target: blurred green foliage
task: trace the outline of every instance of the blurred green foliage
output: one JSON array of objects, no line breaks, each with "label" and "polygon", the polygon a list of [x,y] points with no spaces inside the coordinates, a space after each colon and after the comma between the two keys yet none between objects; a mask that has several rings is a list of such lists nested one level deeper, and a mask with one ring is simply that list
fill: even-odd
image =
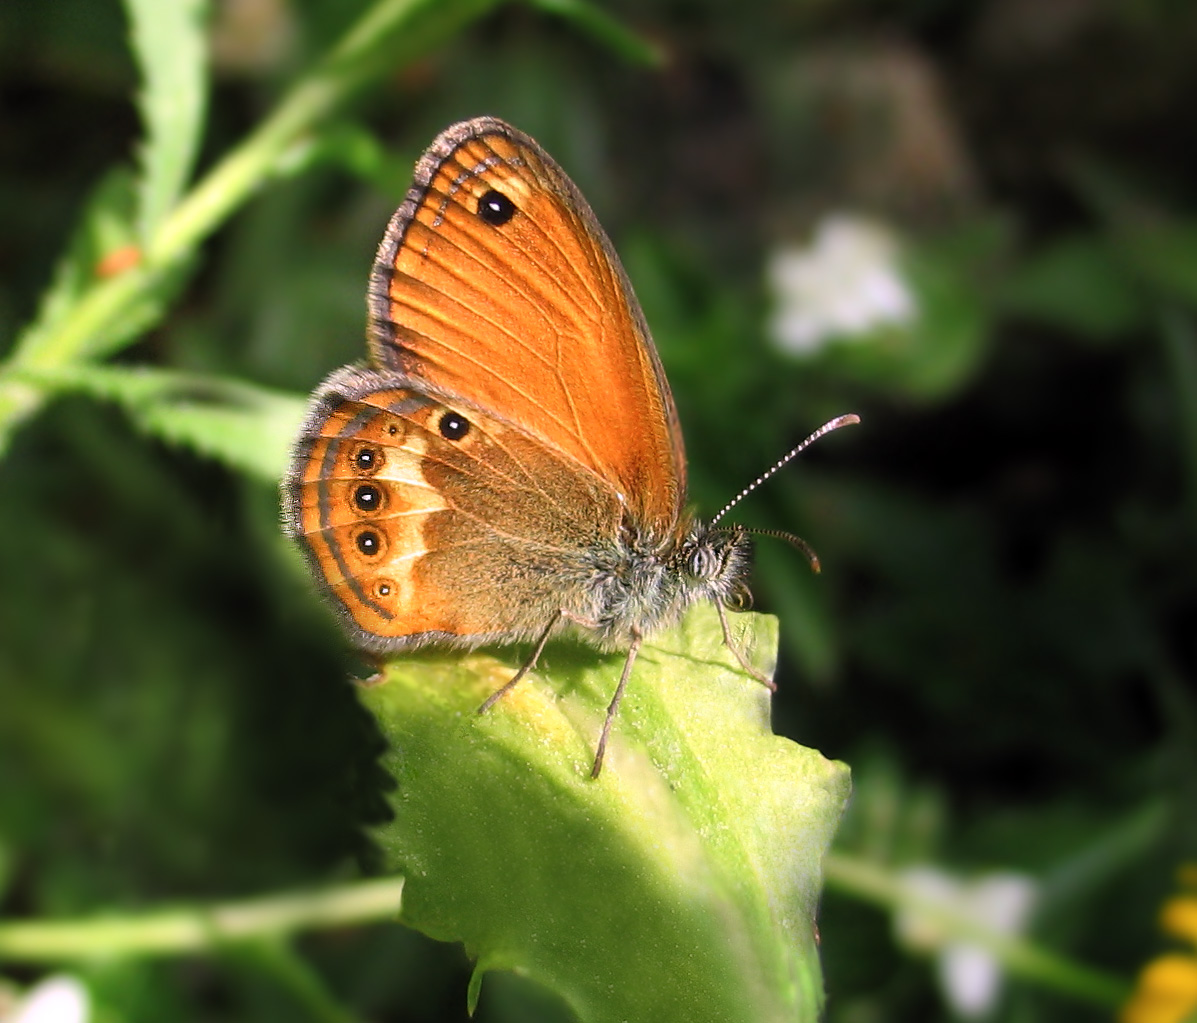
[{"label": "blurred green foliage", "polygon": [[[261,435],[262,459],[223,464],[209,424],[168,433],[171,372],[186,371],[302,395],[332,367],[362,357],[363,292],[374,248],[422,147],[451,120],[484,112],[503,116],[535,136],[575,176],[622,253],[669,371],[686,431],[694,501],[709,514],[824,418],[856,410],[865,425],[826,439],[737,510],[748,525],[797,530],[818,549],[825,572],[813,579],[799,554],[763,540],[758,549],[757,606],[782,618],[777,730],[853,765],[856,793],[838,850],[888,869],[929,862],[964,876],[1003,867],[1037,879],[1034,937],[1075,959],[1129,978],[1159,947],[1153,920],[1177,864],[1197,857],[1197,162],[1189,109],[1197,82],[1197,13],[1187,4],[875,1],[624,3],[601,8],[660,48],[665,62],[649,68],[613,21],[559,17],[571,4],[500,7],[369,87],[330,126],[291,149],[273,176],[106,341],[122,362],[166,370],[134,397],[118,376],[25,380],[60,395],[14,433],[0,468],[0,914],[49,918],[247,895],[355,877],[375,861],[362,829],[386,815],[380,738],[344,680],[359,668],[281,537],[268,469],[278,439]],[[66,296],[89,282],[65,280],[130,241],[139,145],[138,69],[117,0],[14,0],[0,7],[0,336],[6,346],[36,315],[54,273]],[[106,1019],[464,1019],[469,967],[461,951],[385,925],[327,932],[205,959],[107,962],[81,968]],[[835,209],[867,214],[894,232],[920,317],[792,355],[769,338],[768,253],[804,240]],[[201,175],[242,138],[368,5],[327,0],[226,0],[211,13],[206,125],[182,68],[144,67],[189,96]],[[889,915],[833,886],[820,917],[831,1023],[948,1019],[930,963],[894,942]],[[1014,979],[994,1014],[1019,1021],[1110,1019],[1108,1010]],[[482,986],[482,1020],[562,1019],[561,1006],[529,983],[508,976]],[[182,132],[139,200],[159,220],[185,182],[191,144]],[[168,136],[181,123],[147,110]]]}]

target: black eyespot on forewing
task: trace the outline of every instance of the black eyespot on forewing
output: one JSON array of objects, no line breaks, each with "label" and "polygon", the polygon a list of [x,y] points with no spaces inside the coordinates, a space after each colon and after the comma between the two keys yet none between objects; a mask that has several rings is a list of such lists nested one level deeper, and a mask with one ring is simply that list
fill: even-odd
[{"label": "black eyespot on forewing", "polygon": [[465,437],[470,429],[470,423],[466,418],[457,413],[449,411],[442,415],[438,424],[438,428],[442,436],[451,441],[458,441]]},{"label": "black eyespot on forewing", "polygon": [[355,536],[355,543],[358,550],[362,555],[369,557],[378,554],[381,549],[381,540],[378,534],[372,530],[364,530]]},{"label": "black eyespot on forewing", "polygon": [[477,212],[480,218],[485,222],[493,226],[502,226],[509,222],[518,210],[512,200],[502,193],[492,189],[483,194],[479,199]]}]

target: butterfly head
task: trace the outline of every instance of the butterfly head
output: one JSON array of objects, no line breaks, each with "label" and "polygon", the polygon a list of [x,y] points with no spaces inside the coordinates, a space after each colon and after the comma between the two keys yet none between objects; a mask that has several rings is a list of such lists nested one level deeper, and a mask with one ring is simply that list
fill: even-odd
[{"label": "butterfly head", "polygon": [[678,566],[692,588],[726,606],[738,609],[749,606],[751,599],[745,580],[751,570],[752,542],[745,527],[712,528],[700,525],[691,530],[678,549]]}]

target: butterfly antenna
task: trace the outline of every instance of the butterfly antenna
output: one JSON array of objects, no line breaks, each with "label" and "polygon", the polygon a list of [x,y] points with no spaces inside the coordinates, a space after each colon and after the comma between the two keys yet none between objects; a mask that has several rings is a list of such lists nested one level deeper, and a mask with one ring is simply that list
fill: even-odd
[{"label": "butterfly antenna", "polygon": [[805,540],[795,534],[785,531],[773,529],[762,529],[746,527],[742,527],[747,532],[754,535],[768,536],[780,539],[790,544],[802,552],[809,562],[813,573],[819,574],[821,570],[821,564],[815,552]]},{"label": "butterfly antenna", "polygon": [[[791,450],[775,464],[737,495],[714,516],[710,523],[712,526],[747,496],[805,449],[825,434],[844,426],[859,423],[861,419],[855,414],[848,414],[838,417],[824,424]],[[802,549],[812,561],[812,566],[818,572],[818,562],[813,553],[805,543],[796,537],[778,533],[783,539],[789,539]]]}]

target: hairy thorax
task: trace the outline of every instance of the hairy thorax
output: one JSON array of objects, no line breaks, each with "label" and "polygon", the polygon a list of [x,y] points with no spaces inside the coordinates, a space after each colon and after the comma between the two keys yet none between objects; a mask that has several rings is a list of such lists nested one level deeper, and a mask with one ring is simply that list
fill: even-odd
[{"label": "hairy thorax", "polygon": [[579,606],[568,610],[578,623],[586,627],[587,639],[606,649],[626,648],[629,638],[638,634],[650,634],[675,623],[689,606],[705,598],[733,608],[746,602],[748,595],[745,579],[751,566],[751,542],[740,528],[714,530],[689,519],[665,536],[638,528],[626,521],[615,541],[596,550],[588,559],[588,577],[580,592]]}]

